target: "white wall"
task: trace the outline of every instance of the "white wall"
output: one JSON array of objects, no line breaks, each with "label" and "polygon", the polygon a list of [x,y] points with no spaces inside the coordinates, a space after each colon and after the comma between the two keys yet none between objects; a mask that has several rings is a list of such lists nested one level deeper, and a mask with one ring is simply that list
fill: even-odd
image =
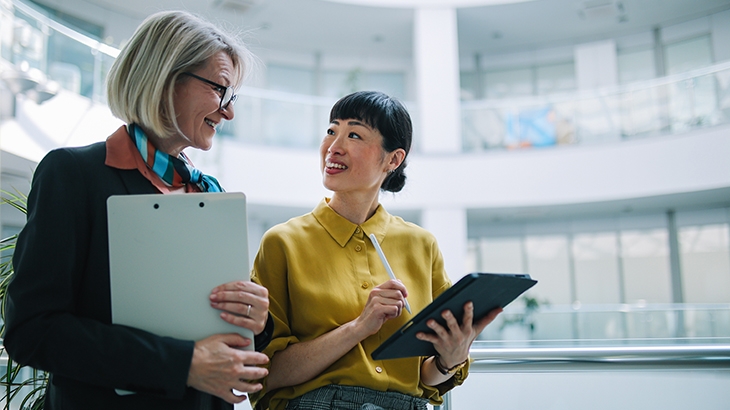
[{"label": "white wall", "polygon": [[576,46],[574,50],[575,62],[576,83],[579,89],[592,89],[610,86],[618,84],[618,71],[616,51],[616,43],[613,39],[604,41],[581,44]]},{"label": "white wall", "polygon": [[[413,155],[406,170],[408,181],[403,191],[395,195],[382,195],[382,202],[391,209],[420,209],[428,207],[497,208],[589,203],[730,187],[730,142],[726,126],[679,135],[609,144],[562,147],[508,152],[471,154]],[[211,153],[194,156],[196,163],[220,177],[222,183],[231,190],[241,190],[247,193],[251,202],[280,206],[298,206],[313,207],[326,192],[321,184],[318,152],[311,150],[290,150],[242,145],[230,140],[219,140]],[[221,167],[214,170],[212,161],[218,162]]]},{"label": "white wall", "polygon": [[663,372],[634,371],[628,372],[538,373],[519,374],[505,373],[471,373],[463,385],[453,390],[451,410],[481,410],[488,409],[511,410],[539,409],[544,410],[579,409],[602,410],[685,410],[689,409],[724,410],[728,409],[727,394],[730,389],[730,371],[683,371]]}]

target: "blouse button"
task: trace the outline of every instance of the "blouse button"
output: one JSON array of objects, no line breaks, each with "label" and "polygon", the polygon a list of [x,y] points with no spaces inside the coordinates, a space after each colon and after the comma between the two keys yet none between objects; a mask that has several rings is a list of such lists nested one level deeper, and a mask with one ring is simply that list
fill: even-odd
[{"label": "blouse button", "polygon": [[383,369],[379,366],[378,365],[375,369],[377,373],[382,373]]},{"label": "blouse button", "polygon": [[363,282],[361,286],[362,286],[363,289],[367,289],[369,287],[369,283],[367,282]]},{"label": "blouse button", "polygon": [[360,245],[357,245],[355,248],[356,251],[359,252],[363,249],[362,248]]},{"label": "blouse button", "polygon": [[358,234],[360,233],[360,228],[358,228],[360,227],[356,228],[355,233]]}]

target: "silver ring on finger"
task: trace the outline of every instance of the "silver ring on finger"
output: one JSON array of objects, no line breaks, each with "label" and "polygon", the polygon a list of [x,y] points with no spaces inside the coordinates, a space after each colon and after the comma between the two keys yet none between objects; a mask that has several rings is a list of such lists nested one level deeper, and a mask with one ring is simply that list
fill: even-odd
[{"label": "silver ring on finger", "polygon": [[251,311],[252,305],[248,304],[247,306],[248,306],[246,315],[244,316],[249,317],[250,317],[250,313]]}]

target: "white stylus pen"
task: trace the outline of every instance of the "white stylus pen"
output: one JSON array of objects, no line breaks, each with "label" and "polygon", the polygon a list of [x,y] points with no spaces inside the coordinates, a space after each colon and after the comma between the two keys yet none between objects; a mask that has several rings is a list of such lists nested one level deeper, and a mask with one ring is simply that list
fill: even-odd
[{"label": "white stylus pen", "polygon": [[[379,256],[387,272],[391,279],[397,280],[378,242],[375,235],[371,233],[369,237]],[[408,313],[412,313],[410,306],[406,298],[405,300],[405,307]]]}]

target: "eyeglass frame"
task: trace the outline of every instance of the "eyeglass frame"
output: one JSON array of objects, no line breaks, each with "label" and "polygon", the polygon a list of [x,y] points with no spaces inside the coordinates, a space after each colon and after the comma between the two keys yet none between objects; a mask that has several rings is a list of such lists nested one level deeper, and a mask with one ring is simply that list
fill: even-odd
[{"label": "eyeglass frame", "polygon": [[[183,72],[182,74],[190,76],[198,80],[206,83],[212,86],[216,87],[218,92],[223,92],[221,96],[221,100],[219,105],[219,109],[227,109],[229,105],[234,104],[237,98],[237,94],[234,93],[233,87],[229,86],[224,86],[200,76],[189,72]],[[224,105],[223,103],[226,96],[230,91],[230,97],[228,102]]]}]

